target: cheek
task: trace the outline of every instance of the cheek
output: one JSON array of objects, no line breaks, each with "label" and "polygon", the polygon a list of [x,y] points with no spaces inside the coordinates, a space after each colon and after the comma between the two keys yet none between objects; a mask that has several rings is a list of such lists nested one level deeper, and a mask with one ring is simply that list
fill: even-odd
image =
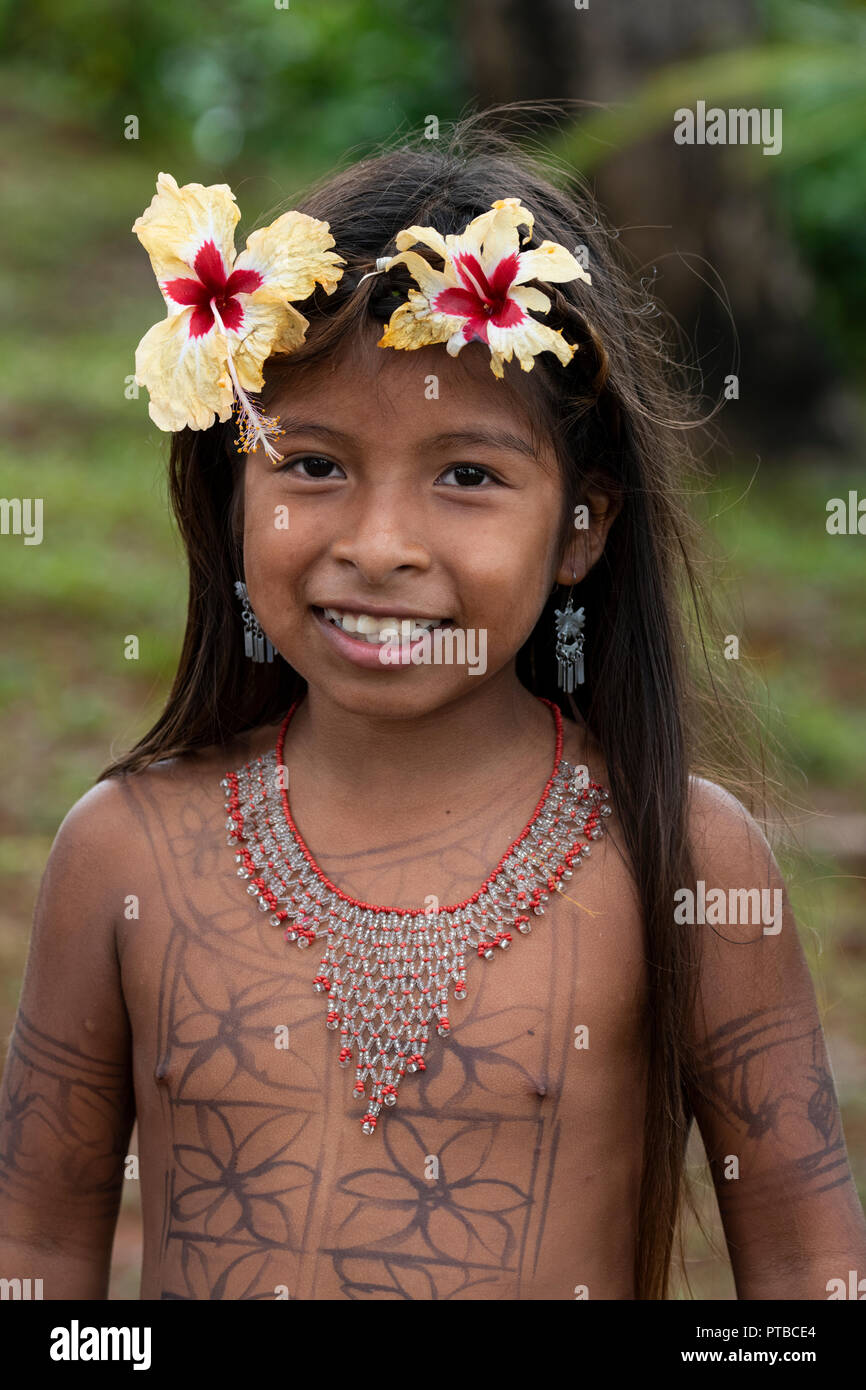
[{"label": "cheek", "polygon": [[282,574],[303,567],[305,552],[303,528],[298,525],[299,512],[273,488],[263,489],[250,488],[245,498],[244,523],[244,564],[248,574],[257,571],[267,577],[267,573]]},{"label": "cheek", "polygon": [[553,556],[549,536],[542,530],[527,526],[511,533],[507,539],[500,536],[455,559],[454,571],[456,590],[461,595],[465,614],[483,615],[488,631],[488,641],[495,647],[518,647],[527,639],[536,623],[552,587]]},{"label": "cheek", "polygon": [[518,519],[509,518],[509,525],[475,537],[471,548],[463,547],[459,554],[459,562],[464,574],[475,576],[479,584],[492,595],[501,594],[502,605],[534,603],[537,592],[546,595],[549,588],[548,577],[553,568],[554,543],[549,525],[527,509]]}]

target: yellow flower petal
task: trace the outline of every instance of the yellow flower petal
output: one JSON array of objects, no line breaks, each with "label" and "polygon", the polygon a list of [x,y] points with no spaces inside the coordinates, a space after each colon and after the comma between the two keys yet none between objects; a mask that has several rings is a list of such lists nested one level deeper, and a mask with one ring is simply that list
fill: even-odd
[{"label": "yellow flower petal", "polygon": [[551,302],[549,297],[535,287],[519,285],[515,288],[509,290],[509,298],[526,310],[534,310],[546,313],[550,308]]},{"label": "yellow flower petal", "polygon": [[532,214],[514,197],[495,202],[490,211],[474,219],[459,240],[463,243],[463,249],[475,251],[488,275],[503,258],[519,251],[520,241],[517,228],[521,225],[528,225],[530,236],[534,220]]},{"label": "yellow flower petal", "polygon": [[398,251],[404,251],[419,242],[426,245],[435,251],[447,261],[449,253],[446,239],[435,228],[414,225],[400,231],[396,236],[395,241]]},{"label": "yellow flower petal", "polygon": [[[206,241],[213,240],[229,274],[235,258],[234,230],[241,214],[227,184],[206,186],[195,182],[179,188],[171,174],[160,173],[157,182],[157,192],[147,209],[135,222],[132,229],[147,251],[158,282],[177,277],[188,277],[194,274],[193,265],[196,255]],[[168,303],[173,314],[178,306]]]},{"label": "yellow flower petal", "polygon": [[518,198],[510,197],[505,199],[496,200],[491,207],[496,210],[507,210],[513,221],[513,226],[527,225],[527,234],[521,239],[524,243],[531,239],[534,222],[534,215],[521,204]]},{"label": "yellow flower petal", "polygon": [[290,305],[275,305],[266,299],[260,300],[258,292],[243,303],[243,321],[237,333],[230,332],[228,337],[236,370],[242,387],[248,391],[260,391],[264,383],[263,364],[270,355],[288,353],[298,348],[304,340],[309,321]]},{"label": "yellow flower petal", "polygon": [[399,263],[405,264],[427,298],[431,299],[442,290],[461,284],[451,271],[450,266],[444,272],[434,268],[418,252],[406,251],[391,258],[386,268],[389,270]]},{"label": "yellow flower petal", "polygon": [[193,429],[208,429],[214,422],[214,413],[223,422],[230,417],[232,409],[232,385],[227,368],[225,339],[215,328],[201,337],[189,338],[189,323],[193,310],[187,307],[181,314],[169,316],[149,330],[138,345],[135,356],[135,382],[146,387],[150,395],[149,413],[152,420],[161,430],[176,431],[188,426]]},{"label": "yellow flower petal", "polygon": [[539,247],[521,253],[518,272],[513,283],[520,284],[531,279],[538,279],[544,282],[561,282],[579,279],[591,285],[591,277],[569,251],[559,244],[545,240]]},{"label": "yellow flower petal", "polygon": [[411,289],[408,302],[399,306],[391,316],[378,346],[409,350],[413,350],[427,345],[446,341],[455,330],[461,326],[463,321],[452,316],[430,312],[426,297]]},{"label": "yellow flower petal", "polygon": [[288,304],[283,307],[282,314],[278,324],[276,334],[269,350],[269,355],[289,353],[297,349],[304,342],[309,324],[309,320],[292,305]]},{"label": "yellow flower petal", "polygon": [[[534,221],[533,216],[515,197],[495,201],[490,210],[474,218],[461,233],[444,236],[434,228],[415,225],[400,231],[394,241],[399,251],[404,251],[419,242],[429,246],[448,262],[456,252],[462,251],[481,256],[482,247],[488,237],[493,236],[492,251],[497,261],[505,253],[498,250],[500,242],[503,238],[508,250],[517,249],[519,241],[512,231],[520,225],[526,225],[530,236]],[[489,254],[491,248],[485,245],[485,252]]]},{"label": "yellow flower petal", "polygon": [[529,371],[534,367],[534,356],[543,351],[552,351],[565,366],[569,363],[576,349],[565,341],[560,330],[555,330],[528,317],[523,323],[515,327],[499,328],[491,323],[488,328],[488,338],[492,352],[501,354],[505,361],[511,361],[512,353],[518,357],[522,370]]},{"label": "yellow flower petal", "polygon": [[326,223],[296,211],[291,211],[282,215],[266,228],[255,231],[248,238],[245,249],[237,258],[233,269],[253,269],[261,274],[265,282],[256,293],[269,292],[275,301],[304,300],[311,295],[318,282],[329,295],[333,292],[342,275],[343,259],[331,250],[335,243]]}]

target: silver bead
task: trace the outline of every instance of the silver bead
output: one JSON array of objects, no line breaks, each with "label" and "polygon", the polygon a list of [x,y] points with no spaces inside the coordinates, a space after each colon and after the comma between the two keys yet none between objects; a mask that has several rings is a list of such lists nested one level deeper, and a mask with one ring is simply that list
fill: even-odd
[{"label": "silver bead", "polygon": [[300,936],[302,937],[298,937],[297,944],[299,949],[305,949],[310,945],[309,940],[304,936]]},{"label": "silver bead", "polygon": [[510,946],[510,942],[506,939],[502,939],[499,944],[500,948],[504,950]]},{"label": "silver bead", "polygon": [[364,1134],[370,1135],[375,1132],[375,1127],[373,1123],[366,1120],[362,1125],[362,1130]]}]

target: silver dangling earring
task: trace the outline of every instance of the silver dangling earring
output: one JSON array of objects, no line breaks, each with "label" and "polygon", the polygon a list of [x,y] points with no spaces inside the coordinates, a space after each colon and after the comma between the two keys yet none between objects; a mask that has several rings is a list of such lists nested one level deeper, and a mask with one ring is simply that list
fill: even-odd
[{"label": "silver dangling earring", "polygon": [[265,634],[252,608],[245,583],[237,580],[234,586],[236,595],[242,604],[242,619],[244,626],[244,643],[245,655],[256,663],[272,662],[275,648]]},{"label": "silver dangling earring", "polygon": [[575,686],[584,684],[584,638],[583,631],[585,624],[584,607],[574,611],[572,604],[572,591],[571,589],[564,610],[555,609],[556,646],[558,685],[565,693],[572,693]]}]

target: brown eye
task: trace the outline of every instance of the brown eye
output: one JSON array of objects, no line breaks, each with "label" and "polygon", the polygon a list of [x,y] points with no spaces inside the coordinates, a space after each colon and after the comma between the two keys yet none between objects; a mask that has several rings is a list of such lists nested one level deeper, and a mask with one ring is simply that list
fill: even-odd
[{"label": "brown eye", "polygon": [[457,465],[446,471],[455,475],[461,488],[474,487],[488,478],[493,482],[497,481],[488,470],[479,466],[467,465]]},{"label": "brown eye", "polygon": [[320,479],[326,477],[330,469],[336,466],[332,461],[321,456],[309,455],[289,461],[282,465],[278,471],[282,472],[294,470],[298,465],[311,466],[313,471],[308,472],[304,475],[311,478]]}]

